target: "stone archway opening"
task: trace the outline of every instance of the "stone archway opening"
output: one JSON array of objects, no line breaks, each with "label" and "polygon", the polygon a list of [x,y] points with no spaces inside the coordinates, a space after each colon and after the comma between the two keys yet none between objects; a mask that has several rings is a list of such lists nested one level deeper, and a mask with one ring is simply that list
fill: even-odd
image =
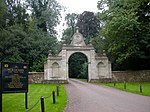
[{"label": "stone archway opening", "polygon": [[73,78],[86,79],[88,80],[88,59],[86,55],[82,53],[78,52],[75,52],[77,53],[73,53],[69,58],[68,63],[69,67],[68,65],[68,72],[69,78]]}]

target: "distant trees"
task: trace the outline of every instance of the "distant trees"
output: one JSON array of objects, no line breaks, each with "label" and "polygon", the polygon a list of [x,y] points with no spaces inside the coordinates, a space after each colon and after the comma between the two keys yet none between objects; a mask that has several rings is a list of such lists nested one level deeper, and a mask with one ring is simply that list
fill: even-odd
[{"label": "distant trees", "polygon": [[100,20],[98,18],[93,12],[85,11],[83,13],[79,15],[77,23],[77,25],[79,28],[80,34],[81,32],[86,39],[86,43],[89,43],[90,39],[90,38],[94,38],[99,32],[101,28],[100,24]]},{"label": "distant trees", "polygon": [[26,0],[27,6],[28,4],[28,10],[29,8],[32,14],[32,16],[31,14],[32,19],[34,19],[36,23],[38,28],[42,29],[42,30],[47,32],[48,30],[52,36],[57,33],[55,30],[55,25],[56,27],[59,22],[60,12],[60,11],[62,8],[56,0]]},{"label": "distant trees", "polygon": [[1,30],[4,26],[5,28],[6,16],[7,12],[7,8],[5,2],[2,0],[0,0],[0,28]]},{"label": "distant trees", "polygon": [[76,28],[76,24],[78,19],[78,14],[72,13],[70,15],[70,13],[66,15],[65,19],[67,28],[65,29],[64,30],[63,35],[61,41],[64,43],[62,44],[67,44],[67,45],[71,43],[71,38],[75,32]]},{"label": "distant trees", "polygon": [[58,42],[56,35],[57,34],[54,27],[59,23],[59,19],[61,7],[55,0],[29,0],[23,1],[23,3],[19,0],[0,0],[0,5],[1,9],[0,14],[0,61],[5,61],[22,62],[29,63],[30,71],[43,71],[43,66],[44,62],[47,57],[48,53],[48,50],[51,49],[53,54],[56,50],[55,46],[57,46]]},{"label": "distant trees", "polygon": [[81,14],[77,14],[73,13],[71,14],[67,14],[65,18],[67,26],[68,27],[64,30],[63,35],[62,41],[66,40],[67,41],[66,44],[70,43],[68,44],[70,44],[71,41],[70,40],[73,34],[75,33],[76,27],[79,27],[79,32],[83,34],[84,37],[87,44],[89,43],[90,39],[96,37],[101,29],[100,21],[97,16],[97,15],[92,12],[86,11],[85,11]]}]

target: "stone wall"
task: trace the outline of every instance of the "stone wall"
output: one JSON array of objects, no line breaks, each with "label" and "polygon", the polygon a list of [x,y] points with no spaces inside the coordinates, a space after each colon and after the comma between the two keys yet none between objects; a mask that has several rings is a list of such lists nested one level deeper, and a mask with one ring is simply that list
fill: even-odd
[{"label": "stone wall", "polygon": [[[150,70],[144,70],[142,71],[113,71],[112,74],[112,80],[110,79],[103,79],[95,80],[91,80],[91,82],[95,82],[99,81],[104,82],[108,82],[112,81],[123,82],[125,80],[129,82],[140,82],[138,81],[150,82]],[[52,83],[56,81],[52,81],[50,82],[46,80],[44,82],[44,72],[29,72],[29,76],[28,80],[30,84],[33,83]],[[61,82],[61,81],[58,83],[68,83],[64,81]]]},{"label": "stone wall", "polygon": [[140,71],[113,71],[112,74],[112,78],[113,76],[112,81],[123,82],[125,80],[129,82],[140,82],[138,81],[150,82],[150,70],[144,70]]},{"label": "stone wall", "polygon": [[49,83],[58,83],[65,84],[69,82],[66,80],[56,80],[58,81],[54,80],[44,80],[44,72],[29,72],[28,80],[29,84],[39,84],[44,83],[42,84]]},{"label": "stone wall", "polygon": [[35,83],[33,84],[39,83],[43,83],[44,77],[44,72],[29,72],[28,81],[30,84]]}]

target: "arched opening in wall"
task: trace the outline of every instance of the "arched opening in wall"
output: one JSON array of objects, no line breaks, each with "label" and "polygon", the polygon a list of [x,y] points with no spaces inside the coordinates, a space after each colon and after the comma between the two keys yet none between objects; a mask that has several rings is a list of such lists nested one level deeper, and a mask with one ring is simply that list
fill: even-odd
[{"label": "arched opening in wall", "polygon": [[73,54],[69,57],[68,63],[69,67],[68,65],[69,69],[68,67],[69,70],[68,73],[69,71],[68,75],[69,73],[69,78],[74,78],[87,79],[88,81],[88,60],[86,55],[82,53],[78,52]]},{"label": "arched opening in wall", "polygon": [[104,74],[105,70],[104,71],[105,67],[105,66],[103,62],[100,62],[97,64],[98,74],[99,79],[104,78]]},{"label": "arched opening in wall", "polygon": [[52,77],[59,77],[59,64],[56,62],[55,61],[52,65]]}]

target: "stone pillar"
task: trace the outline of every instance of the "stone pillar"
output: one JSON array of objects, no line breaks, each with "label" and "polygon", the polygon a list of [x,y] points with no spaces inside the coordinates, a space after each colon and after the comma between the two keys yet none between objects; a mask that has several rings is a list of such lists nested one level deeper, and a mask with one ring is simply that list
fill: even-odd
[{"label": "stone pillar", "polygon": [[91,71],[90,72],[90,79],[94,79],[92,78],[96,75],[95,72],[96,72],[95,67],[95,51],[94,50],[90,50],[90,58],[89,58],[91,63],[90,66]]},{"label": "stone pillar", "polygon": [[47,74],[48,72],[47,76],[47,80],[51,79],[50,78],[51,71],[50,68],[51,70],[50,60],[48,58],[47,63],[48,65]]},{"label": "stone pillar", "polygon": [[88,62],[88,82],[92,81],[91,80],[91,62]]},{"label": "stone pillar", "polygon": [[62,66],[63,74],[62,74],[65,80],[66,79],[67,80],[68,71],[66,70],[68,70],[67,67],[68,67],[67,62],[67,58],[66,49],[63,49],[62,52]]},{"label": "stone pillar", "polygon": [[48,74],[48,64],[46,63],[44,63],[44,80],[47,80]]},{"label": "stone pillar", "polygon": [[111,62],[108,62],[108,67],[109,65],[108,69],[109,73],[109,78],[112,78],[112,71],[111,66]]},{"label": "stone pillar", "polygon": [[66,62],[66,80],[69,81],[69,76],[68,72],[69,72],[68,66],[68,62]]}]

